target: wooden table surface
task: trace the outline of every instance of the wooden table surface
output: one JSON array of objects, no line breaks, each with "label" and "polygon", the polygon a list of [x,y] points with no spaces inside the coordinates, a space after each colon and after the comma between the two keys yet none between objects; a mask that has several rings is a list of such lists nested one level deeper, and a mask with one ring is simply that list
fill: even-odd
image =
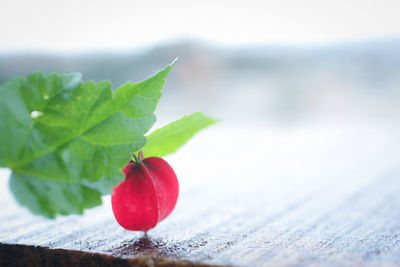
[{"label": "wooden table surface", "polygon": [[97,263],[121,265],[136,264],[155,266],[202,264],[245,266],[276,266],[309,265],[352,266],[400,265],[400,128],[396,123],[379,121],[335,122],[306,122],[300,125],[283,127],[252,124],[237,126],[228,123],[213,127],[200,134],[176,154],[166,158],[174,168],[180,181],[181,190],[177,206],[173,213],[145,236],[139,232],[130,232],[123,229],[116,223],[111,210],[110,197],[104,197],[104,205],[88,211],[82,216],[59,217],[53,221],[32,215],[15,202],[8,188],[9,170],[0,170],[0,243],[0,266],[17,259],[22,262],[34,254],[40,265],[51,265],[58,261],[66,265],[79,263],[83,266]]}]

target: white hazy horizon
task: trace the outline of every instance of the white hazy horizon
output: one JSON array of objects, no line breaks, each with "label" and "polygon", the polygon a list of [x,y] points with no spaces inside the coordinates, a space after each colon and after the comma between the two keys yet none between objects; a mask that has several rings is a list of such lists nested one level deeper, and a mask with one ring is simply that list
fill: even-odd
[{"label": "white hazy horizon", "polygon": [[371,39],[400,37],[400,17],[398,13],[400,2],[396,0],[355,0],[319,1],[315,0],[295,1],[286,0],[278,1],[217,1],[207,0],[199,2],[176,0],[166,2],[151,0],[147,1],[61,0],[57,1],[43,0],[32,1],[15,0],[2,2],[0,10],[0,51],[38,50],[53,51],[76,51],[141,48],[164,42],[172,42],[178,40],[193,39],[220,45],[231,46],[262,43],[298,45],[318,44],[353,41]]}]

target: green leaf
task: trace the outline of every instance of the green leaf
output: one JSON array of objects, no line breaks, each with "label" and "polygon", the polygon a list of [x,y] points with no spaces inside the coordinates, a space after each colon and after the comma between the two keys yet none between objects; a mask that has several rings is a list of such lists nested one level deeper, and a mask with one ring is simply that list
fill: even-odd
[{"label": "green leaf", "polygon": [[110,82],[106,81],[97,83],[81,81],[81,75],[77,73],[63,75],[34,73],[24,78],[19,76],[0,86],[0,167],[12,168],[10,187],[18,202],[26,207],[34,213],[53,219],[58,215],[81,214],[87,209],[101,204],[101,196],[112,192],[113,188],[124,178],[121,170],[131,158],[132,154],[142,148],[147,156],[162,156],[175,151],[199,130],[216,121],[200,113],[194,113],[164,127],[154,132],[149,136],[147,146],[145,134],[156,121],[154,112],[161,95],[161,89],[174,62],[153,76],[142,82],[135,84],[128,82],[113,93]]},{"label": "green leaf", "polygon": [[35,213],[52,218],[58,214],[80,214],[85,209],[101,204],[100,196],[111,192],[113,187],[123,179],[122,169],[130,159],[133,152],[144,146],[146,139],[144,135],[156,121],[154,113],[166,77],[172,65],[168,65],[165,69],[146,80],[137,84],[127,83],[113,93],[110,82],[81,82],[81,74],[68,74],[64,75],[52,74],[46,76],[40,73],[33,73],[25,79],[18,76],[0,87],[0,167],[10,167],[13,172],[10,182],[11,189],[18,201]]},{"label": "green leaf", "polygon": [[66,215],[69,214],[82,214],[85,209],[101,205],[101,194],[97,191],[92,189],[87,186],[77,183],[58,182],[44,181],[33,177],[17,174],[14,172],[10,180],[10,187],[16,198],[20,204],[26,206],[35,214],[41,215],[50,218],[54,218],[58,214]]},{"label": "green leaf", "polygon": [[83,138],[93,143],[107,146],[131,143],[135,142],[141,144],[145,142],[144,135],[151,127],[155,123],[156,119],[154,112],[157,104],[161,96],[161,91],[171,66],[168,67],[145,81],[136,84],[128,83],[119,88],[115,93],[115,97],[114,101],[116,110],[114,114],[92,129],[83,135]]},{"label": "green leaf", "polygon": [[184,116],[184,117],[161,128],[151,133],[147,138],[148,140],[145,146],[141,149],[145,157],[149,157],[154,156],[162,157],[166,155],[174,152],[180,147],[186,143],[192,136],[202,129],[208,126],[217,122],[217,120],[211,118],[205,115],[200,112],[197,112],[190,115]]},{"label": "green leaf", "polygon": [[[1,166],[13,166],[19,161],[23,161],[28,155],[22,153],[23,149],[33,149],[38,154],[47,149],[54,147],[55,143],[59,142],[61,131],[66,126],[52,127],[51,135],[44,132],[41,137],[46,141],[41,143],[40,136],[40,132],[44,125],[40,123],[34,128],[34,120],[31,115],[42,115],[44,110],[52,99],[62,90],[69,91],[69,89],[78,87],[80,83],[80,74],[58,75],[53,74],[46,77],[39,73],[35,73],[24,79],[18,76],[12,80],[0,87],[0,130],[1,134],[0,143],[0,158]],[[68,123],[65,120],[64,124]]]}]

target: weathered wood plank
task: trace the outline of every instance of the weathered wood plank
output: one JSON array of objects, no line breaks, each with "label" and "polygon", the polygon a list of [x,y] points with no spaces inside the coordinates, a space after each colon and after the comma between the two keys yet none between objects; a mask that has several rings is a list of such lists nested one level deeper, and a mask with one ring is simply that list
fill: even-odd
[{"label": "weathered wood plank", "polygon": [[400,167],[398,127],[388,123],[378,122],[374,124],[346,123],[312,125],[288,129],[257,126],[243,128],[225,126],[207,131],[177,154],[167,159],[176,170],[181,184],[181,192],[177,206],[173,214],[145,236],[141,233],[131,232],[122,229],[113,218],[109,197],[105,197],[103,206],[86,212],[84,216],[60,217],[53,221],[33,216],[15,203],[6,186],[7,171],[2,171],[1,188],[0,242],[4,244],[32,245],[60,249],[106,254],[117,258],[134,258],[183,260],[198,263],[245,266],[286,265],[400,265]]},{"label": "weathered wood plank", "polygon": [[125,258],[117,257],[109,255],[79,251],[59,249],[51,249],[38,246],[17,245],[0,243],[0,266],[29,266],[46,267],[57,266],[61,267],[78,266],[86,267],[105,266],[118,266],[131,267],[154,266],[173,267],[171,266],[186,267],[194,266],[198,267],[205,266],[209,267],[211,265],[195,264],[189,261],[172,259],[163,257],[145,257]]}]

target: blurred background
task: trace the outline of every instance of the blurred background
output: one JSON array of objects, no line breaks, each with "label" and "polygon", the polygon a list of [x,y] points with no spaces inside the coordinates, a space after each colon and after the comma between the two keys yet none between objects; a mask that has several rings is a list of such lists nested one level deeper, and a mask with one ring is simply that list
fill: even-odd
[{"label": "blurred background", "polygon": [[34,71],[66,73],[71,72],[82,72],[84,80],[111,80],[115,88],[128,81],[136,82],[144,79],[179,57],[177,64],[171,73],[164,89],[164,94],[157,112],[160,119],[179,116],[199,110],[228,122],[237,123],[292,125],[317,120],[353,121],[368,120],[390,120],[396,123],[400,110],[400,19],[398,12],[400,5],[398,1],[359,0],[343,1],[255,1],[204,1],[198,2],[174,0],[166,2],[158,1],[49,1],[45,0],[33,1],[16,0],[10,2],[2,1],[0,11],[0,84],[17,74],[24,75]]}]

